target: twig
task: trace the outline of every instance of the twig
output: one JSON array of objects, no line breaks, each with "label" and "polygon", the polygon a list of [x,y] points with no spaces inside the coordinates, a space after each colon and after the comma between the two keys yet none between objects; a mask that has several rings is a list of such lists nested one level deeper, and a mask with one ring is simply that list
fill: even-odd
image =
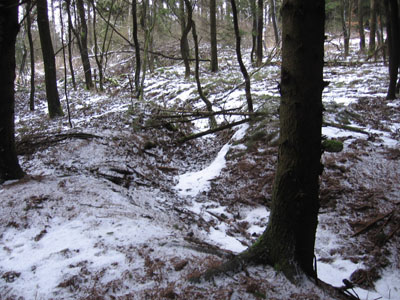
[{"label": "twig", "polygon": [[383,219],[392,214],[394,212],[393,210],[385,214],[382,214],[374,219],[370,221],[363,227],[355,232],[352,236],[353,237],[354,237],[368,230],[378,222]]}]

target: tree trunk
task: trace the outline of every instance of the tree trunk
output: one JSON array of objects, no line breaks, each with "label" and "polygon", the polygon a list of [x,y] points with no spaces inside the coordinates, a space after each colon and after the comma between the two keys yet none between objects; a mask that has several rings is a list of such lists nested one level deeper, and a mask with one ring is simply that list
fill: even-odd
[{"label": "tree trunk", "polygon": [[398,9],[398,5],[397,0],[386,0],[384,1],[387,18],[387,27],[389,62],[389,78],[390,76],[388,91],[386,98],[391,100],[396,98],[396,84],[398,76],[398,70],[400,59],[399,60],[400,43],[399,22]]},{"label": "tree trunk", "polygon": [[93,88],[93,84],[91,71],[91,67],[88,52],[87,40],[88,38],[88,29],[86,21],[85,11],[84,7],[83,0],[76,0],[76,4],[79,16],[80,26],[80,32],[79,36],[80,44],[80,51],[82,63],[84,71],[86,87],[89,90]]},{"label": "tree trunk", "polygon": [[211,72],[217,72],[218,70],[218,64],[217,43],[217,32],[216,11],[216,0],[210,0],[210,29],[211,49]]},{"label": "tree trunk", "polygon": [[238,15],[236,7],[236,3],[235,0],[229,0],[231,1],[231,5],[233,18],[234,27],[236,42],[236,52],[239,65],[245,81],[245,84],[246,98],[248,106],[248,110],[249,112],[253,112],[254,111],[251,93],[251,89],[250,76],[249,76],[246,68],[243,62],[241,52],[241,40],[238,21]]},{"label": "tree trunk", "polygon": [[26,28],[28,40],[30,51],[30,95],[29,106],[31,111],[33,111],[35,107],[34,103],[35,91],[35,56],[34,47],[31,29],[32,22],[31,21],[31,12],[32,4],[31,0],[27,1],[27,7],[26,12],[27,10],[26,21]]},{"label": "tree trunk", "polygon": [[259,67],[262,65],[263,53],[263,24],[264,26],[263,19],[263,10],[264,12],[263,5],[263,0],[258,0],[257,9],[257,33],[256,54],[256,66]]},{"label": "tree trunk", "polygon": [[254,66],[254,56],[256,52],[257,42],[257,13],[256,0],[250,0],[250,6],[252,18],[252,39],[251,58],[251,62]]},{"label": "tree trunk", "polygon": [[145,11],[150,10],[150,11],[145,14],[147,15],[143,15],[142,25],[144,30],[144,50],[142,68],[142,74],[140,88],[140,95],[139,100],[143,102],[144,96],[144,85],[147,68],[150,42],[152,37],[152,32],[155,26],[156,14],[157,7],[156,6],[157,1],[153,1],[152,6],[152,10],[149,9],[150,4],[147,0],[143,1],[143,6],[146,8]]},{"label": "tree trunk", "polygon": [[0,5],[0,92],[2,99],[0,103],[0,184],[7,180],[23,178],[23,172],[19,164],[15,149],[14,124],[14,109],[15,97],[14,86],[16,62],[15,61],[15,49],[16,37],[19,31],[18,18],[18,0],[3,0]]},{"label": "tree trunk", "polygon": [[137,11],[137,5],[136,0],[132,0],[132,12],[133,26],[132,31],[133,29],[133,39],[135,51],[135,76],[134,80],[135,84],[135,93],[137,98],[141,97],[140,96],[140,75],[141,65],[140,50],[140,46],[138,38],[138,32]]},{"label": "tree trunk", "polygon": [[[195,48],[195,57],[196,61],[195,68],[195,77],[200,98],[202,99],[206,106],[208,112],[213,112],[212,108],[212,104],[207,98],[204,94],[202,88],[200,80],[199,71],[199,53],[198,40],[195,23],[194,22],[192,16],[192,7],[190,1],[191,0],[184,0],[186,5],[188,18],[187,22],[191,24],[190,25],[192,32]],[[209,116],[209,124],[211,129],[213,129],[217,127],[217,123],[214,115]]]},{"label": "tree trunk", "polygon": [[278,26],[277,27],[276,14],[275,0],[270,0],[270,4],[271,16],[273,26],[274,34],[275,39],[276,47],[279,47],[280,42]]},{"label": "tree trunk", "polygon": [[73,45],[73,41],[72,34],[73,36],[72,27],[72,22],[71,18],[70,7],[68,2],[65,3],[67,3],[66,7],[68,20],[68,46],[67,44],[68,50],[68,60],[71,77],[72,82],[74,90],[78,89],[77,88],[76,83],[74,70],[73,63],[73,51],[72,47]]},{"label": "tree trunk", "polygon": [[184,0],[180,0],[179,3],[179,18],[180,20],[182,33],[180,43],[181,54],[184,62],[185,68],[185,77],[187,80],[190,76],[189,52],[188,35],[191,28],[191,23],[185,21],[185,11]]},{"label": "tree trunk", "polygon": [[360,53],[364,53],[365,51],[365,42],[364,23],[363,12],[364,12],[362,4],[363,0],[358,0],[358,26],[360,41],[359,45],[360,49]]},{"label": "tree trunk", "polygon": [[47,0],[37,0],[37,20],[39,31],[40,40],[42,51],[45,73],[45,77],[46,93],[48,105],[49,114],[50,118],[64,115],[63,114],[58,93],[57,86],[56,69],[55,58],[50,32],[49,25],[47,4]]},{"label": "tree trunk", "polygon": [[368,51],[371,56],[375,51],[376,45],[375,39],[376,41],[376,27],[377,29],[376,23],[377,25],[376,18],[377,15],[376,10],[377,4],[376,0],[371,0],[370,3],[370,26],[369,45],[369,49]]},{"label": "tree trunk", "polygon": [[[344,42],[344,55],[346,58],[349,54],[349,45],[351,29],[351,4],[351,0],[341,0],[341,16],[342,30]],[[348,18],[349,22],[350,23],[346,24],[346,17]]]},{"label": "tree trunk", "polygon": [[295,282],[300,281],[300,275],[305,274],[314,278],[316,274],[313,266],[315,237],[318,219],[319,199],[319,176],[321,172],[321,137],[322,115],[323,68],[325,5],[325,0],[284,0],[282,6],[282,55],[281,78],[280,133],[279,157],[277,170],[273,187],[273,191],[271,212],[267,228],[255,244],[246,251],[242,256],[255,262],[271,264],[280,270],[290,279]]}]

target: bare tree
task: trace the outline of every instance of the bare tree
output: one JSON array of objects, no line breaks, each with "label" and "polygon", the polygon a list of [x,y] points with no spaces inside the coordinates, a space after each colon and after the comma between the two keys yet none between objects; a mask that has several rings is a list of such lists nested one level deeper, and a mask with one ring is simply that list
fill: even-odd
[{"label": "bare tree", "polygon": [[[212,103],[208,100],[203,91],[202,88],[200,80],[199,71],[199,51],[198,40],[195,23],[194,22],[192,16],[192,12],[193,10],[192,5],[189,0],[184,0],[185,2],[187,13],[188,18],[187,21],[191,28],[194,42],[195,46],[195,56],[196,60],[195,71],[195,77],[199,94],[200,97],[205,104],[208,112],[212,113],[213,112],[212,107]],[[217,127],[217,123],[214,115],[210,115],[209,119],[210,127],[213,128]]]},{"label": "bare tree", "polygon": [[386,98],[389,99],[396,99],[396,84],[398,77],[398,70],[400,62],[399,52],[400,50],[400,38],[399,25],[398,4],[397,0],[386,0],[384,1],[387,19],[387,33],[388,39],[389,61],[389,77],[390,77],[388,90]]},{"label": "bare tree", "polygon": [[358,6],[357,4],[358,10],[358,26],[360,41],[360,52],[363,53],[364,53],[365,49],[365,42],[364,23],[364,19],[363,12],[364,14],[363,5],[363,0],[358,0]]},{"label": "bare tree", "polygon": [[35,107],[35,100],[34,102],[35,94],[35,53],[32,35],[31,29],[32,23],[31,17],[32,1],[28,0],[26,6],[27,6],[26,11],[26,20],[25,24],[30,52],[30,95],[29,106],[31,111],[33,111]]},{"label": "bare tree", "polygon": [[263,14],[264,10],[263,5],[263,0],[258,0],[257,3],[257,33],[256,54],[256,66],[261,66],[263,57],[263,25],[264,27],[263,18]]},{"label": "bare tree", "polygon": [[47,0],[37,0],[37,20],[39,31],[40,40],[42,51],[44,65],[45,71],[45,77],[46,93],[48,105],[48,109],[50,118],[61,116],[63,115],[58,92],[57,85],[56,66],[55,61],[55,57],[51,37],[49,26],[48,13]]},{"label": "bare tree", "polygon": [[218,70],[218,63],[217,42],[217,30],[216,9],[216,0],[210,0],[210,29],[211,49],[211,71],[213,72],[217,72]]},{"label": "bare tree", "polygon": [[241,50],[241,39],[238,21],[238,15],[235,0],[231,0],[231,4],[233,17],[234,28],[236,41],[236,52],[239,65],[245,81],[245,85],[246,97],[249,113],[254,111],[251,93],[251,86],[250,77],[244,64],[242,59]]},{"label": "bare tree", "polygon": [[369,45],[369,49],[368,51],[370,55],[374,53],[375,52],[376,42],[377,21],[377,11],[376,13],[377,4],[376,0],[370,0],[370,26]]},{"label": "bare tree", "polygon": [[141,61],[140,50],[140,46],[138,38],[138,32],[137,11],[137,2],[136,0],[132,0],[132,8],[131,6],[132,12],[132,32],[135,51],[135,78],[134,76],[135,89],[136,97],[139,98],[140,96],[140,81]]},{"label": "bare tree", "polygon": [[189,78],[190,76],[190,71],[189,54],[189,50],[188,35],[191,29],[191,24],[190,22],[186,22],[185,13],[185,7],[184,0],[179,0],[179,17],[181,25],[181,31],[182,31],[180,43],[181,54],[184,62],[185,68],[185,78]]},{"label": "bare tree", "polygon": [[[83,0],[76,0],[76,4],[79,16],[79,24],[80,22],[79,32],[76,32],[76,36],[79,42],[78,43],[81,56],[82,63],[84,71],[86,87],[89,90],[93,88],[93,84],[91,71],[91,67],[88,52],[88,48],[87,44],[88,38],[88,28],[87,26],[85,12]],[[69,2],[71,0],[66,0]]]},{"label": "bare tree", "polygon": [[22,178],[24,174],[19,164],[16,153],[15,144],[14,110],[15,96],[14,86],[16,62],[15,61],[15,48],[16,38],[19,29],[18,20],[18,0],[4,0],[0,2],[0,92],[2,99],[0,103],[0,184],[7,180]]}]

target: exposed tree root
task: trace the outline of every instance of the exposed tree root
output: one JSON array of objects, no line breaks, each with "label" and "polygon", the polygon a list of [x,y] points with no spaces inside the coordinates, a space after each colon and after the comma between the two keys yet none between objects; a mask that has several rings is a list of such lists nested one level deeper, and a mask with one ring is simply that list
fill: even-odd
[{"label": "exposed tree root", "polygon": [[[190,277],[189,281],[193,283],[199,283],[203,280],[210,281],[216,277],[223,276],[231,276],[235,274],[243,271],[247,274],[247,267],[253,266],[258,264],[254,261],[254,257],[250,256],[248,251],[246,251],[236,256],[224,263],[218,266],[210,268],[198,276],[194,276]],[[345,285],[341,287],[335,287],[321,280],[317,279],[317,281],[304,275],[305,280],[309,280],[317,287],[321,289],[330,299],[347,300],[360,300],[356,293],[352,290],[353,286],[349,286]]]}]

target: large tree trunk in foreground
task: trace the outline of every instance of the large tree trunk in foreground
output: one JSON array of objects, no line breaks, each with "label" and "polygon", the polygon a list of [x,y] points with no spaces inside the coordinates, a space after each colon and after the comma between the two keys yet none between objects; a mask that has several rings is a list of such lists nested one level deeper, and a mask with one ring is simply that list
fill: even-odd
[{"label": "large tree trunk in foreground", "polygon": [[43,58],[45,73],[45,77],[46,93],[48,105],[49,114],[50,118],[64,115],[60,104],[59,96],[57,88],[56,69],[55,58],[54,53],[49,26],[47,0],[37,0],[37,20],[39,31],[40,41],[42,49]]},{"label": "large tree trunk in foreground", "polygon": [[18,0],[4,0],[0,2],[0,92],[1,97],[0,104],[0,183],[12,179],[17,179],[22,177],[23,173],[19,165],[15,148],[14,125],[14,112],[15,94],[14,90],[15,70],[15,47],[16,37],[19,30],[18,19]]},{"label": "large tree trunk in foreground", "polygon": [[302,273],[312,277],[316,276],[313,263],[314,259],[314,248],[319,206],[319,178],[322,169],[320,161],[321,153],[322,93],[324,86],[323,78],[324,14],[325,0],[284,0],[282,6],[282,44],[281,91],[279,160],[273,188],[272,208],[267,228],[257,242],[241,256],[257,263],[270,264],[282,271],[290,279],[296,282]]}]

